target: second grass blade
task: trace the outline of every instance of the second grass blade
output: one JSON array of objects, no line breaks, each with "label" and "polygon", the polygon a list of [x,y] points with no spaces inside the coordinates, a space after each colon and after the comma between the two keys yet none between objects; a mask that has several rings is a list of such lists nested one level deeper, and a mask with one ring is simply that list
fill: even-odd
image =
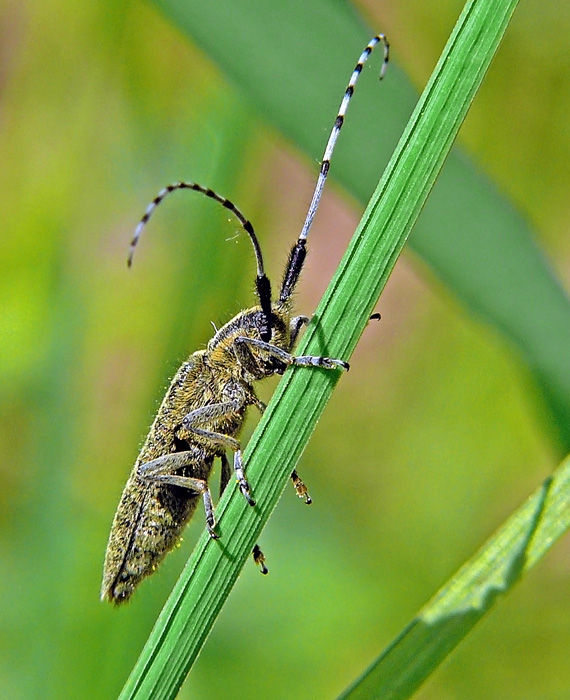
[{"label": "second grass blade", "polygon": [[570,458],[505,522],[481,549],[437,594],[353,686],[340,696],[338,700],[406,700],[484,616],[501,596],[507,593],[523,575],[539,561],[550,548],[570,527]]}]

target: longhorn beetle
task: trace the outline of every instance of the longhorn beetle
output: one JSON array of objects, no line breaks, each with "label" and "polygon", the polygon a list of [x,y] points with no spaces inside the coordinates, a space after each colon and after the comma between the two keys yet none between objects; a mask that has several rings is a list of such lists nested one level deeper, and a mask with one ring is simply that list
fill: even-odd
[{"label": "longhorn beetle", "polygon": [[[218,202],[236,217],[251,240],[257,264],[256,289],[259,304],[240,313],[217,331],[205,349],[193,353],[176,373],[168,389],[124,489],[112,526],[105,558],[101,597],[118,604],[127,600],[142,579],[153,572],[164,557],[177,543],[186,524],[194,512],[201,496],[204,502],[207,530],[216,539],[214,511],[208,481],[215,458],[221,461],[221,494],[231,478],[231,470],[226,454],[227,448],[234,452],[233,470],[241,492],[250,505],[255,505],[244,471],[239,435],[248,405],[254,405],[263,413],[264,405],[257,397],[253,387],[255,381],[284,372],[288,365],[348,370],[348,363],[339,359],[291,354],[301,328],[310,320],[305,316],[291,316],[293,294],[305,260],[307,236],[320,201],[334,147],[359,75],[373,48],[380,42],[385,50],[379,79],[384,76],[389,58],[389,45],[385,35],[379,34],[370,41],[361,55],[349,81],[325,150],[314,194],[300,235],[289,256],[278,298],[273,300],[258,240],[251,223],[231,201],[196,183],[178,182],[163,189],[148,207],[137,227],[131,243],[128,261],[129,267],[142,231],[157,206],[172,192],[183,189],[194,190]],[[304,484],[294,470],[291,476],[297,495],[311,502]],[[254,559],[266,574],[263,555],[257,544],[253,551]]]}]

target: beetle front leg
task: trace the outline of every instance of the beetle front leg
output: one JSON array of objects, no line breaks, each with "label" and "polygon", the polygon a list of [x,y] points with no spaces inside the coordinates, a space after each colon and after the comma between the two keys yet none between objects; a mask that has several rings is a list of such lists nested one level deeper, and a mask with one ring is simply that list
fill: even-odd
[{"label": "beetle front leg", "polygon": [[290,326],[290,333],[291,347],[295,346],[299,333],[302,327],[308,324],[310,320],[308,316],[298,316],[291,319]]},{"label": "beetle front leg", "polygon": [[[270,343],[254,338],[239,336],[234,340],[234,346],[237,350],[236,355],[241,364],[243,364],[239,349],[244,347],[249,349],[254,348],[269,357],[275,358],[287,366],[291,365],[296,366],[310,366],[322,368],[330,370],[337,369],[343,369],[348,371],[350,367],[348,363],[342,360],[320,356],[304,355],[306,356],[296,356]],[[245,354],[242,349],[241,354],[243,357]]]}]

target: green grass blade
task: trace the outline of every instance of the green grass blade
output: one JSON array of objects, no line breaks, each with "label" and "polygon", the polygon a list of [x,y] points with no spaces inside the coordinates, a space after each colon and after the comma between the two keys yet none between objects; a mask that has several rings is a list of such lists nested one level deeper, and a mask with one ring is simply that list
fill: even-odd
[{"label": "green grass blade", "polygon": [[559,468],[497,531],[472,559],[465,564],[420,612],[401,634],[369,668],[355,684],[340,696],[338,700],[403,700],[412,694],[495,603],[499,597],[506,594],[545,554],[570,527],[570,459],[567,459]]},{"label": "green grass blade", "polygon": [[[567,361],[567,349],[570,345],[570,301],[533,239],[527,223],[463,154],[452,152],[409,243],[463,304],[506,336],[538,380],[550,414],[552,428],[562,446],[561,455],[570,449],[570,365]],[[208,5],[207,13],[200,3],[182,3],[171,0],[154,0],[164,13],[218,64],[233,83],[239,86],[258,112],[310,157],[312,164],[323,155],[323,127],[331,121],[355,55],[373,33],[349,4],[327,0],[290,0],[286,3],[260,3],[256,0],[219,0]],[[376,152],[380,159],[388,158],[416,101],[416,92],[393,63],[388,77],[381,88],[361,88],[349,113],[351,128],[344,130],[330,173],[354,196],[365,204],[378,179],[378,161],[369,155]],[[398,59],[398,45],[393,45],[392,58]]]},{"label": "green grass blade", "polygon": [[[348,358],[360,335],[417,217],[504,32],[516,4],[515,0],[475,0],[467,5],[356,232],[352,242],[306,333],[299,351]],[[201,538],[161,615],[122,693],[121,698],[170,698],[174,697],[198,653],[257,538],[276,503],[338,379],[338,373],[299,368],[286,372],[264,417],[249,443],[244,457],[257,504],[255,508],[249,508],[235,488],[228,488],[218,508],[220,540],[213,541],[205,535]]]}]

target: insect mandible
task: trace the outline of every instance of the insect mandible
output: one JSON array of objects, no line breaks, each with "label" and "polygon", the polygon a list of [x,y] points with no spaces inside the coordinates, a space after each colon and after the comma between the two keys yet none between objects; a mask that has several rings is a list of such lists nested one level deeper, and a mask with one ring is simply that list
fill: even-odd
[{"label": "insect mandible", "polygon": [[[148,207],[136,229],[131,244],[128,260],[129,267],[140,236],[154,210],[169,193],[184,189],[194,190],[218,202],[235,216],[251,240],[257,264],[256,289],[259,304],[240,313],[217,331],[205,349],[194,352],[175,374],[168,389],[123,491],[113,523],[106,551],[101,596],[116,604],[127,601],[141,580],[153,572],[164,557],[177,543],[201,497],[204,504],[207,530],[216,539],[214,510],[208,482],[215,458],[221,461],[221,494],[230,480],[232,472],[226,453],[228,449],[234,452],[233,472],[242,493],[250,505],[255,505],[243,467],[239,435],[248,406],[256,406],[262,413],[265,407],[255,394],[253,382],[281,373],[290,365],[324,368],[330,370],[349,370],[348,363],[340,359],[314,356],[294,356],[292,352],[301,329],[310,320],[305,316],[292,316],[292,297],[305,261],[307,236],[320,201],[334,148],[355,86],[363,66],[375,46],[381,42],[384,52],[380,80],[384,75],[389,59],[389,45],[385,35],[379,34],[368,43],[352,73],[326,146],[316,186],[301,234],[290,252],[278,298],[273,299],[258,240],[251,223],[231,201],[196,183],[178,182],[163,189]],[[311,502],[304,484],[295,471],[290,475],[298,495]],[[263,573],[267,572],[261,551],[256,544],[253,554]]]}]

